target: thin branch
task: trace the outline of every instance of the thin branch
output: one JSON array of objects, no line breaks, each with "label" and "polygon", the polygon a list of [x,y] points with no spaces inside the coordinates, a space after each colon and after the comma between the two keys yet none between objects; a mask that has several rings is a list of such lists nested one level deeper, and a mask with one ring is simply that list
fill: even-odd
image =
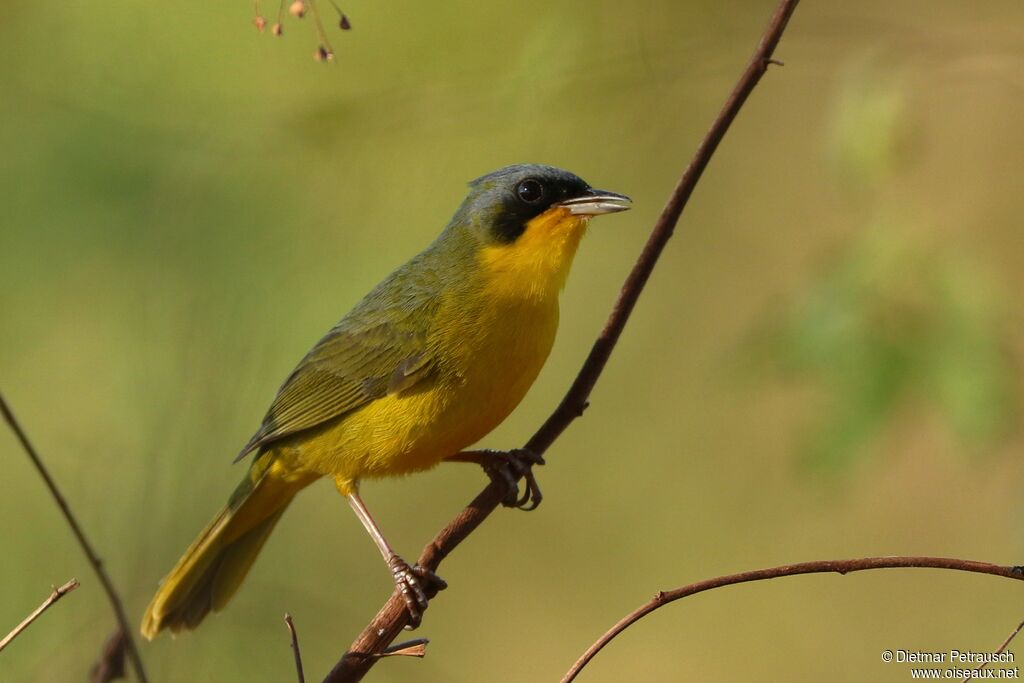
[{"label": "thin branch", "polygon": [[71,591],[79,587],[79,581],[73,578],[62,586],[52,588],[52,592],[41,605],[30,614],[0,641],[0,652],[44,612],[66,594]]},{"label": "thin branch", "polygon": [[[771,21],[746,69],[688,165],[651,232],[646,244],[624,285],[606,323],[572,385],[558,407],[524,447],[541,456],[576,418],[581,416],[587,405],[588,398],[604,368],[648,279],[697,183],[726,132],[747,98],[766,71],[775,48],[799,0],[783,0],[778,6]],[[349,683],[360,680],[377,661],[381,652],[400,634],[408,619],[403,600],[395,592],[357,638],[325,679],[325,683]],[[502,492],[497,484],[491,483],[428,544],[420,556],[418,564],[432,570],[490,515],[501,502]]]},{"label": "thin branch", "polygon": [[[1000,646],[994,651],[993,655],[999,655],[1004,652],[1009,645],[1024,627],[1024,621],[1021,621],[1016,627],[1006,638]],[[989,661],[983,661],[974,671],[980,671],[988,666]],[[962,683],[968,683],[974,676],[968,675],[963,679]]]},{"label": "thin branch", "polygon": [[305,683],[302,661],[299,646],[297,633],[293,621],[292,616],[286,612],[284,619],[290,634],[291,644],[291,648],[293,649],[298,683]]},{"label": "thin branch", "polygon": [[815,573],[837,573],[842,574],[875,569],[906,568],[930,568],[987,574],[1024,581],[1024,566],[1003,566],[968,560],[933,557],[871,557],[858,559],[807,562],[751,571],[719,577],[698,582],[667,592],[659,592],[649,601],[622,619],[597,640],[573,665],[562,679],[561,683],[570,683],[601,649],[627,628],[645,616],[665,605],[691,595],[726,586],[781,577]]},{"label": "thin branch", "polygon": [[59,507],[105,591],[120,628],[124,633],[128,655],[139,683],[148,683],[146,675],[139,652],[131,635],[131,628],[127,619],[122,602],[99,557],[87,539],[84,532],[53,479],[2,395],[0,393],[0,412],[43,479],[53,498]]}]

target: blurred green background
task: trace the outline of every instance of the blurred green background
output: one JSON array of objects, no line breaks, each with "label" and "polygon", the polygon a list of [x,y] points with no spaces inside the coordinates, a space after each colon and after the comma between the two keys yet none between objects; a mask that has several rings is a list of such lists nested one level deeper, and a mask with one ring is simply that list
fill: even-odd
[{"label": "blurred green background", "polygon": [[[0,71],[0,383],[100,551],[136,620],[162,577],[242,475],[229,461],[254,430],[279,384],[310,345],[378,280],[434,238],[463,196],[465,181],[510,162],[538,161],[570,168],[597,186],[632,195],[635,211],[594,223],[563,296],[563,323],[551,359],[523,406],[482,445],[520,446],[558,401],[582,360],[675,180],[746,62],[773,2],[345,2],[354,30],[331,30],[335,64],[315,64],[312,23],[288,18],[281,39],[256,33],[247,3],[153,4],[115,1],[49,7],[14,2],[4,9]],[[656,591],[716,575],[795,561],[881,554],[931,554],[1024,563],[1024,473],[1020,427],[1023,269],[1024,7],[1018,0],[872,2],[805,2],[776,53],[784,62],[758,88],[709,168],[581,420],[557,443],[540,475],[546,501],[535,514],[499,511],[441,569],[452,588],[434,603],[419,634],[431,639],[427,658],[383,661],[370,676],[375,681],[555,681],[601,632]],[[811,576],[725,589],[666,608],[630,630],[590,665],[583,681],[909,680],[907,665],[881,663],[882,650],[993,649],[1022,617],[1019,585],[987,577],[909,569],[848,576]],[[153,681],[295,680],[282,614],[295,615],[309,679],[318,681],[392,589],[377,553],[334,488],[319,483],[297,499],[232,605],[192,635],[142,646]],[[75,575],[83,584],[0,655],[0,681],[82,681],[113,623],[102,593],[57,510],[10,434],[3,433],[0,633],[14,625],[56,585]],[[473,467],[448,466],[406,480],[368,484],[363,495],[397,548],[410,557],[483,485],[483,475]]]}]

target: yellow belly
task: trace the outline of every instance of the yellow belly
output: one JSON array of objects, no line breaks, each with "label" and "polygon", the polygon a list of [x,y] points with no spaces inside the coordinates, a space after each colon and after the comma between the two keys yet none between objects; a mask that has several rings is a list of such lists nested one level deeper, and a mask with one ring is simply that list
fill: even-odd
[{"label": "yellow belly", "polygon": [[432,342],[445,348],[447,353],[432,376],[403,392],[383,397],[334,421],[281,442],[277,448],[278,456],[291,469],[311,470],[320,475],[333,477],[343,493],[353,489],[360,479],[398,475],[427,469],[483,438],[510,414],[524,397],[545,362],[553,343],[558,321],[557,296],[548,301],[535,301],[512,306],[482,306],[478,311],[459,311],[452,325]]}]

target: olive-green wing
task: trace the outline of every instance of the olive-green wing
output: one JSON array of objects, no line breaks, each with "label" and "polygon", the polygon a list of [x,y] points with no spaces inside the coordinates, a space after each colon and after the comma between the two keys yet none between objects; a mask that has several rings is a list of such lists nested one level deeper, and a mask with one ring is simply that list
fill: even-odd
[{"label": "olive-green wing", "polygon": [[316,426],[354,410],[378,398],[408,389],[431,374],[433,362],[426,348],[426,326],[430,316],[404,315],[393,321],[365,326],[343,321],[318,342],[281,387],[260,428],[235,459],[236,462],[250,452],[278,439]]}]

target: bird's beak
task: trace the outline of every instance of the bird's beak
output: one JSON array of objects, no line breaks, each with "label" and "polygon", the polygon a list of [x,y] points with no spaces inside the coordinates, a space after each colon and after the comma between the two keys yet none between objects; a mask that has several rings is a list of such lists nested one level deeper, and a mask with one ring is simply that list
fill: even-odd
[{"label": "bird's beak", "polygon": [[631,200],[627,196],[611,192],[594,189],[589,189],[585,194],[560,202],[554,205],[567,208],[571,214],[578,215],[593,216],[624,211],[631,208]]}]

